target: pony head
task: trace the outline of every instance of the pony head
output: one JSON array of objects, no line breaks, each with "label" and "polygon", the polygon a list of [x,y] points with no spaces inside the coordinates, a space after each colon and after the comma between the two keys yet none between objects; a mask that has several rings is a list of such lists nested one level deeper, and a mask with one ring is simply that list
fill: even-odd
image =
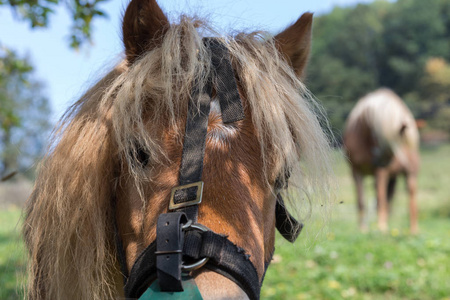
[{"label": "pony head", "polygon": [[[309,206],[309,195],[318,193],[322,196],[327,194],[330,170],[328,140],[320,125],[317,106],[301,81],[308,59],[311,36],[312,14],[305,14],[275,37],[263,32],[241,33],[234,36],[221,36],[200,20],[182,16],[178,23],[171,23],[154,0],[132,0],[125,13],[123,23],[123,38],[126,58],[70,108],[55,133],[52,145],[41,166],[34,190],[27,207],[24,234],[30,257],[29,294],[31,298],[104,299],[119,295],[123,286],[115,241],[115,223],[123,245],[126,267],[129,271],[142,250],[156,238],[156,218],[167,211],[171,190],[178,182],[188,104],[193,85],[205,86],[209,74],[211,57],[202,40],[205,35],[216,36],[228,49],[245,115],[245,119],[225,125],[216,99],[212,99],[205,150],[203,176],[204,186],[203,201],[199,208],[198,221],[217,233],[228,236],[229,240],[247,251],[261,281],[274,249],[276,195],[281,187],[290,200],[288,205],[291,212],[300,212]],[[211,280],[221,278],[203,271],[195,275],[203,295],[239,293],[237,286],[227,289],[230,285],[211,284]]]}]

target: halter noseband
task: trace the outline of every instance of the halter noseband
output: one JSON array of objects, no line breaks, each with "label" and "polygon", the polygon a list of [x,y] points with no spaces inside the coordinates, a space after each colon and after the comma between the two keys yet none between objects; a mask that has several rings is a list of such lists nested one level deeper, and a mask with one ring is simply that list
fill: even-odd
[{"label": "halter noseband", "polygon": [[[160,215],[158,219],[156,241],[152,242],[138,257],[128,275],[122,242],[116,228],[116,246],[125,284],[124,289],[126,298],[139,298],[145,293],[151,282],[158,280],[160,290],[166,292],[180,292],[184,290],[185,275],[201,267],[206,268],[232,279],[251,299],[259,299],[261,284],[256,269],[243,249],[232,243],[226,236],[217,234],[197,222],[198,206],[202,200],[203,186],[202,175],[209,114],[213,85],[216,87],[217,95],[220,105],[223,124],[231,123],[244,119],[244,111],[226,46],[216,38],[204,38],[205,47],[211,52],[211,77],[201,91],[198,85],[194,85],[189,103],[179,180],[179,186],[172,189],[168,213]],[[278,194],[276,208],[276,228],[289,242],[294,242],[300,231],[294,232],[294,228],[302,226],[287,212],[280,194]]]}]

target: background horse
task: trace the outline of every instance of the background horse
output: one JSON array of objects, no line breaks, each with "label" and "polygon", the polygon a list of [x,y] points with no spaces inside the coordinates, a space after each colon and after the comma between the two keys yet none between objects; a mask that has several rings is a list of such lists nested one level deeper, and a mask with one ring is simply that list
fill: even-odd
[{"label": "background horse", "polygon": [[417,185],[417,175],[419,167],[419,136],[415,121],[410,111],[400,98],[393,91],[386,89],[380,89],[367,95],[358,101],[348,118],[344,134],[344,144],[351,166],[356,186],[359,216],[359,225],[362,231],[367,230],[366,212],[363,197],[363,175],[374,175],[377,201],[378,228],[383,231],[388,230],[388,213],[395,188],[397,174],[405,174],[409,195],[410,223],[410,231],[416,234],[418,230],[417,217],[416,189]]},{"label": "background horse", "polygon": [[[96,84],[69,109],[55,133],[52,145],[41,165],[32,195],[27,205],[24,232],[29,258],[28,296],[32,299],[112,299],[123,295],[124,286],[118,256],[121,251],[115,241],[116,231],[122,242],[126,271],[130,271],[139,254],[155,239],[157,217],[167,211],[171,190],[178,182],[188,104],[190,100],[192,86],[206,86],[211,58],[202,40],[204,34],[220,36],[200,21],[181,16],[179,24],[171,24],[154,0],[132,0],[127,9],[123,21],[123,36],[126,58]],[[321,129],[314,102],[299,79],[306,65],[310,46],[312,15],[307,13],[275,37],[260,32],[219,38],[229,52],[245,114],[245,119],[229,124],[222,122],[219,106],[213,98],[210,111],[203,170],[204,191],[198,221],[215,232],[227,236],[232,243],[245,250],[255,267],[260,282],[273,253],[275,234],[275,209],[277,189],[286,186],[289,179],[290,189],[298,188],[297,199],[289,204],[290,211],[305,209],[310,194],[326,195],[330,171],[328,139]],[[229,279],[205,268],[192,274],[204,298],[245,298],[243,291]]]}]

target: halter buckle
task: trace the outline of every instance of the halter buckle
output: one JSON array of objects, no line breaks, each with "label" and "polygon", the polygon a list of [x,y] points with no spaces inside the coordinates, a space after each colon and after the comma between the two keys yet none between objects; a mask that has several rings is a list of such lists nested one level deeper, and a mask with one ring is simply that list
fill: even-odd
[{"label": "halter buckle", "polygon": [[[199,181],[197,182],[188,184],[176,187],[172,189],[171,194],[169,205],[169,210],[173,210],[184,207],[201,204],[202,200],[203,190],[203,185],[204,185],[203,181]],[[177,192],[179,191],[186,190],[190,188],[195,188],[193,187],[197,187],[195,199],[190,200],[177,203],[175,201],[175,197]]]}]

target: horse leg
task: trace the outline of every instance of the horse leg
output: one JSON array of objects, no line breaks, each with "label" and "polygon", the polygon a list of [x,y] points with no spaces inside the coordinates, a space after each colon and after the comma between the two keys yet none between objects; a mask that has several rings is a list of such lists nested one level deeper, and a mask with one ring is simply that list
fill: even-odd
[{"label": "horse leg", "polygon": [[407,183],[407,187],[409,195],[409,199],[410,221],[410,230],[412,234],[417,234],[418,232],[418,213],[416,196],[417,184],[417,176],[414,174],[407,174],[406,179]]},{"label": "horse leg", "polygon": [[379,168],[376,170],[375,177],[376,188],[377,202],[378,228],[380,231],[385,232],[388,230],[388,211],[387,192],[387,188],[389,176],[387,169],[383,168]]},{"label": "horse leg", "polygon": [[395,192],[395,188],[397,180],[397,178],[394,174],[394,176],[390,177],[388,183],[387,190],[387,194],[388,208],[390,214],[391,212],[393,196]]},{"label": "horse leg", "polygon": [[363,181],[363,176],[359,172],[354,169],[352,170],[355,183],[357,196],[358,218],[359,227],[362,232],[367,232],[368,228],[367,224],[367,220],[365,204],[364,200]]}]

